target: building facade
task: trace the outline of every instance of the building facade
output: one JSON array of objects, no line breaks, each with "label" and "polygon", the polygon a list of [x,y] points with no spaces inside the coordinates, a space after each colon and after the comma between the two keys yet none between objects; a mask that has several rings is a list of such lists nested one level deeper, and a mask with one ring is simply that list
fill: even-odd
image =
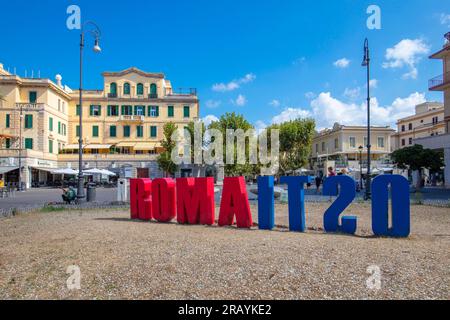
[{"label": "building facade", "polygon": [[443,64],[443,74],[434,78],[429,81],[429,91],[442,91],[444,98],[444,124],[445,132],[444,134],[414,139],[414,144],[419,144],[426,148],[437,150],[442,150],[444,153],[444,160],[445,164],[444,171],[444,179],[446,188],[450,188],[450,32],[445,35],[446,42],[441,50],[430,56],[430,59],[435,59],[442,60]]},{"label": "building facade", "polygon": [[391,145],[392,151],[413,145],[415,139],[435,136],[445,134],[444,109],[444,104],[437,102],[427,102],[416,106],[414,115],[397,120],[397,132],[392,137]]},{"label": "building facade", "polygon": [[106,168],[121,176],[132,177],[158,177],[163,176],[156,163],[157,154],[163,151],[160,142],[163,138],[163,126],[168,122],[174,122],[180,129],[199,117],[199,101],[195,89],[174,91],[169,80],[161,73],[148,73],[133,67],[120,72],[103,72],[104,86],[102,90],[83,90],[83,106],[79,107],[79,92],[61,85],[61,77],[57,75],[56,84],[48,79],[24,78],[10,74],[0,64],[0,174],[8,175],[6,181],[17,181],[19,157],[22,161],[22,181],[28,187],[37,184],[44,184],[50,176],[53,169],[68,167],[78,170],[78,152],[80,131],[79,120],[82,114],[82,134],[83,168]]},{"label": "building facade", "polygon": [[[338,171],[344,169],[351,172],[364,172],[367,167],[367,127],[361,126],[347,126],[336,123],[332,129],[326,129],[317,133],[313,139],[311,157],[310,161],[311,169],[317,172],[321,171],[325,174],[328,167],[333,167]],[[371,127],[371,167],[379,170],[383,170],[390,167],[389,157],[391,146],[391,136],[395,131],[389,127]]]}]

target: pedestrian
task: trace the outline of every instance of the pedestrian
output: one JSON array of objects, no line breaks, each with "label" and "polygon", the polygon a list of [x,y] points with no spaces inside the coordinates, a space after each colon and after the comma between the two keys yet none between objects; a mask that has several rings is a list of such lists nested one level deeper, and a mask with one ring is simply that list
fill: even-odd
[{"label": "pedestrian", "polygon": [[336,174],[333,168],[333,167],[330,166],[328,169],[328,177],[336,176]]},{"label": "pedestrian", "polygon": [[319,175],[318,174],[315,178],[316,192],[318,195],[320,191],[320,187],[322,183],[322,177]]}]

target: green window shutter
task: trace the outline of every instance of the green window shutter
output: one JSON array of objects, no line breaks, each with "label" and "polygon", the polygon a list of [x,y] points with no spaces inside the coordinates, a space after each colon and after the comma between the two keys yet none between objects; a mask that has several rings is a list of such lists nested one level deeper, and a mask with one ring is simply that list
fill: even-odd
[{"label": "green window shutter", "polygon": [[150,136],[153,138],[157,137],[157,127],[155,126],[151,126],[150,129],[151,129],[150,132],[151,130],[150,134],[151,132]]},{"label": "green window shutter", "polygon": [[94,115],[93,114],[93,107],[95,106],[91,105],[90,106],[90,116]]},{"label": "green window shutter", "polygon": [[109,104],[107,107],[107,116],[111,116],[111,107]]},{"label": "green window shutter", "polygon": [[190,110],[189,106],[184,106],[184,117],[186,118],[190,117]]},{"label": "green window shutter", "polygon": [[172,106],[168,106],[168,117],[174,117],[174,107]]},{"label": "green window shutter", "polygon": [[76,137],[80,137],[80,127],[78,124],[76,127]]},{"label": "green window shutter", "polygon": [[138,83],[137,86],[137,95],[143,95],[144,91],[144,88],[142,83]]},{"label": "green window shutter", "polygon": [[11,139],[10,138],[6,138],[5,143],[6,150],[7,148],[8,150],[11,146]]},{"label": "green window shutter", "polygon": [[80,105],[76,105],[76,116],[80,116]]},{"label": "green window shutter", "polygon": [[95,125],[92,127],[92,133],[93,137],[98,137],[99,133],[99,127]]},{"label": "green window shutter", "polygon": [[138,126],[136,127],[137,129],[137,137],[143,137],[143,126]]},{"label": "green window shutter", "polygon": [[29,94],[29,103],[36,103],[37,99],[37,92],[35,91],[30,91]]},{"label": "green window shutter", "polygon": [[6,128],[10,128],[10,114],[6,114]]},{"label": "green window shutter", "polygon": [[33,126],[33,115],[25,115],[25,128],[27,129],[31,129]]},{"label": "green window shutter", "polygon": [[156,117],[159,117],[159,106],[156,106]]},{"label": "green window shutter", "polygon": [[121,115],[125,115],[125,106],[122,105],[121,108]]},{"label": "green window shutter", "polygon": [[137,115],[137,112],[138,106],[134,106],[134,115]]},{"label": "green window shutter", "polygon": [[125,83],[124,86],[124,93],[125,95],[129,95],[130,93],[130,85],[129,83]]},{"label": "green window shutter", "polygon": [[25,148],[28,149],[33,149],[33,139],[31,138],[25,138]]},{"label": "green window shutter", "polygon": [[53,118],[51,117],[49,117],[49,131],[53,131]]},{"label": "green window shutter", "polygon": [[49,141],[49,153],[53,153],[53,140],[49,140],[48,143]]},{"label": "green window shutter", "polygon": [[62,122],[58,121],[58,134],[62,134],[61,123]]},{"label": "green window shutter", "polygon": [[124,134],[123,132],[124,136],[125,137],[129,137],[130,135],[130,126],[124,126],[123,128]]},{"label": "green window shutter", "polygon": [[110,93],[114,95],[117,94],[117,84],[115,83],[111,83],[110,86]]},{"label": "green window shutter", "polygon": [[102,108],[100,104],[98,107],[98,116],[102,116],[101,115]]},{"label": "green window shutter", "polygon": [[110,137],[116,137],[116,126],[110,126]]}]

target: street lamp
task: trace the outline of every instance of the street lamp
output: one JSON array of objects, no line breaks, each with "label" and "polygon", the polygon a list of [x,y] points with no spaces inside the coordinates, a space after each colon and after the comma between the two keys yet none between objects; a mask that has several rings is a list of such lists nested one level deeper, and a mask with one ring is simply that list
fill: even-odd
[{"label": "street lamp", "polygon": [[362,145],[358,147],[359,151],[359,157],[360,173],[360,190],[364,189],[363,188],[363,186],[362,181],[363,183],[362,174],[362,155],[363,147]]},{"label": "street lamp", "polygon": [[22,145],[23,147],[22,140],[22,134],[23,114],[23,106],[24,105],[20,104],[19,124],[19,155],[18,162],[19,166],[18,177],[18,185],[17,189],[19,192],[22,191],[22,165]]},{"label": "street lamp", "polygon": [[371,180],[370,182],[371,166],[371,156],[370,152],[371,148],[370,133],[370,79],[370,66],[369,43],[367,37],[364,42],[364,56],[362,66],[367,68],[367,169],[366,186],[366,190],[364,198],[366,200],[370,199],[370,186]]},{"label": "street lamp", "polygon": [[[99,41],[101,34],[99,27],[92,21],[88,21],[82,25],[80,36],[80,74],[79,97],[79,160],[79,167],[78,180],[77,197],[79,202],[85,197],[84,192],[84,184],[83,167],[82,156],[83,152],[82,143],[83,139],[82,130],[82,116],[83,112],[82,103],[82,85],[83,55],[84,39],[85,31],[89,32],[93,36],[95,40],[93,48],[93,51],[97,53],[101,52],[101,49],[99,45]],[[85,30],[88,25],[92,29]]]}]

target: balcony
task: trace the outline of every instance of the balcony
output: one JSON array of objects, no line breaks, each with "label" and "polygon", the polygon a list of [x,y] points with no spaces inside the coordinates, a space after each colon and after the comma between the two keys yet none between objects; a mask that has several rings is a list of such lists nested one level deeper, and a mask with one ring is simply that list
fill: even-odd
[{"label": "balcony", "polygon": [[154,93],[150,94],[148,96],[149,99],[157,99],[158,98],[158,94]]},{"label": "balcony", "polygon": [[122,115],[119,117],[119,121],[134,122],[143,122],[144,120],[144,116],[142,115]]},{"label": "balcony", "polygon": [[429,90],[432,91],[441,91],[445,89],[446,89],[447,86],[450,85],[450,72],[447,72],[447,73],[440,75],[430,80],[429,81]]},{"label": "balcony", "polygon": [[178,91],[176,91],[172,92],[169,96],[196,96],[197,94],[197,89],[195,88],[178,88]]},{"label": "balcony", "polygon": [[16,103],[16,107],[17,109],[21,109],[23,111],[43,111],[45,107],[45,104],[43,103]]},{"label": "balcony", "polygon": [[109,93],[107,94],[108,98],[117,98],[118,97],[117,93]]}]

